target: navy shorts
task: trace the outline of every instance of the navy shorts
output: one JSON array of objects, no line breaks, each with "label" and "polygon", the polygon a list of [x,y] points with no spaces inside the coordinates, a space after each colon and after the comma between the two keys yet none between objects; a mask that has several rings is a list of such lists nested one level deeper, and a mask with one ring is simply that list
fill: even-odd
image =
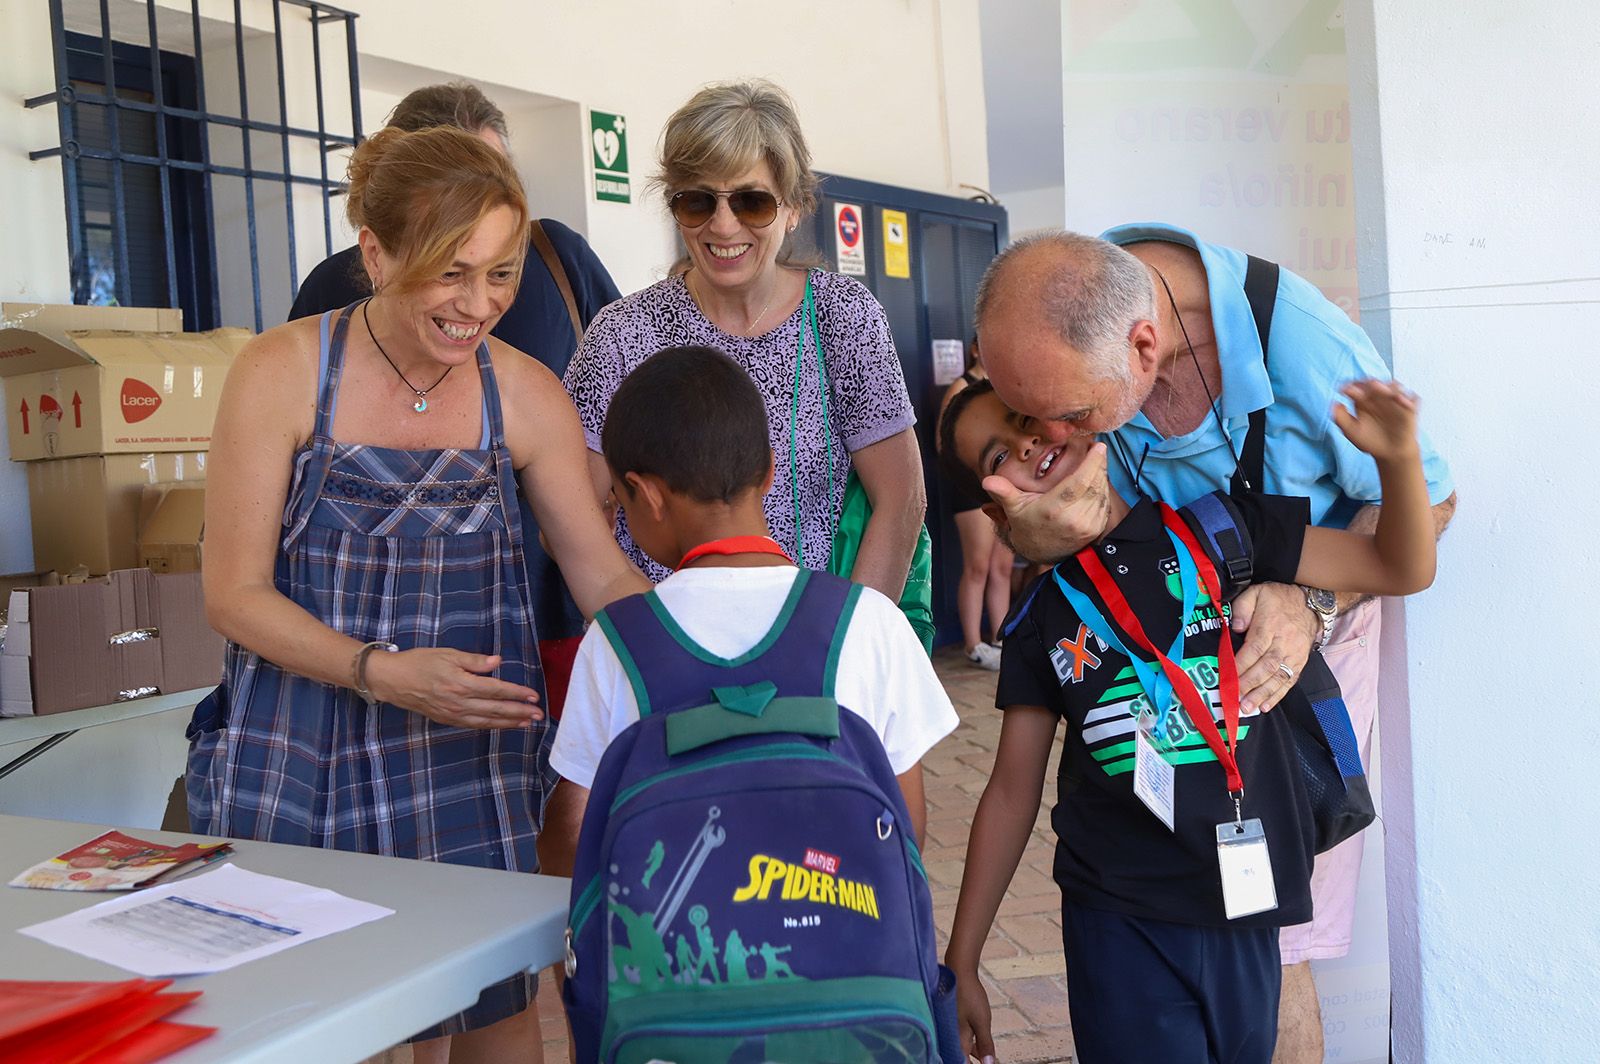
[{"label": "navy shorts", "polygon": [[1277,928],[1237,929],[1183,925],[1090,909],[1063,901],[1063,934],[1073,1037],[1080,1064],[1270,1064],[1275,1045],[1282,978]]}]

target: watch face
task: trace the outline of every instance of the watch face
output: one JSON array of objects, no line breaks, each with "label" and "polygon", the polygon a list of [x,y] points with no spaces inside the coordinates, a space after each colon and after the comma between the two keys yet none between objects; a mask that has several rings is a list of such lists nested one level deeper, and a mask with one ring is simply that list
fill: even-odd
[{"label": "watch face", "polygon": [[1336,598],[1333,592],[1325,589],[1315,588],[1307,588],[1307,600],[1309,607],[1320,613],[1331,614],[1336,610]]}]

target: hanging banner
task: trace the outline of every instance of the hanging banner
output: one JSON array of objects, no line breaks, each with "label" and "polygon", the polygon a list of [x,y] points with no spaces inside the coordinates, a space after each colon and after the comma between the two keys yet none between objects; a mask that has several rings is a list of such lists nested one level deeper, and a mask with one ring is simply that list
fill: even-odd
[{"label": "hanging banner", "polygon": [[853,204],[835,203],[835,239],[837,272],[848,275],[865,276],[867,272],[862,207]]},{"label": "hanging banner", "polygon": [[885,277],[910,279],[910,255],[908,221],[905,211],[882,210]]}]

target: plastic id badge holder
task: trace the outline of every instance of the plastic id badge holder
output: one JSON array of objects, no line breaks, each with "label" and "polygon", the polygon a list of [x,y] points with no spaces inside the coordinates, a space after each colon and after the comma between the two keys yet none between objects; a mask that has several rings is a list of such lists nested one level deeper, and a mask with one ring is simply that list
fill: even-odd
[{"label": "plastic id badge holder", "polygon": [[1218,857],[1226,918],[1232,920],[1275,909],[1278,905],[1269,853],[1261,821],[1257,818],[1224,822],[1216,827]]}]

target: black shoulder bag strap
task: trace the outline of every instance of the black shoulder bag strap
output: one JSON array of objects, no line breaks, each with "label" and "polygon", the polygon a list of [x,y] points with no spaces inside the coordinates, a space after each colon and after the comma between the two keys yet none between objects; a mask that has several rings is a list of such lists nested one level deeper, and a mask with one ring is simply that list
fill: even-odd
[{"label": "black shoulder bag strap", "polygon": [[[1247,256],[1248,262],[1244,285],[1244,291],[1252,312],[1260,342],[1263,364],[1267,365],[1269,339],[1280,274],[1280,265],[1253,256]],[[1230,494],[1238,495],[1248,490],[1264,491],[1264,453],[1266,412],[1264,408],[1250,413],[1248,428],[1230,485]]]}]

